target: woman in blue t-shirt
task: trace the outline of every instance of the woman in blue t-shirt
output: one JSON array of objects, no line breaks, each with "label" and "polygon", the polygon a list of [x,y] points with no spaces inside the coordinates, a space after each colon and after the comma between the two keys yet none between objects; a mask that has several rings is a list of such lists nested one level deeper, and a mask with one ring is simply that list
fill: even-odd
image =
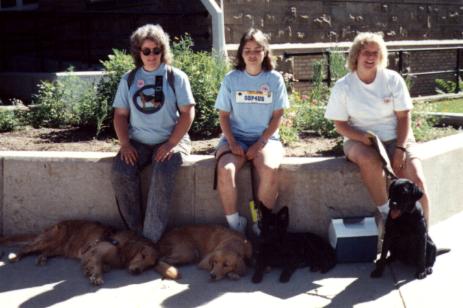
[{"label": "woman in blue t-shirt", "polygon": [[[112,171],[112,182],[121,215],[128,228],[155,242],[160,238],[168,222],[168,209],[170,205],[177,171],[181,165],[184,156],[190,154],[191,142],[187,133],[195,116],[194,101],[188,78],[184,72],[170,66],[172,55],[169,46],[169,37],[159,25],[148,24],[137,29],[131,36],[131,52],[136,68],[122,77],[113,103],[114,113],[114,126],[120,145],[120,150],[114,160]],[[152,163],[152,175],[150,181],[146,207],[141,204],[140,172]]]},{"label": "woman in blue t-shirt", "polygon": [[216,102],[215,107],[219,112],[219,119],[223,135],[218,144],[216,155],[218,161],[217,174],[219,195],[229,226],[234,229],[244,233],[246,226],[246,219],[238,214],[237,203],[236,173],[241,169],[248,160],[252,161],[259,179],[257,191],[257,197],[266,207],[273,209],[278,193],[278,183],[277,174],[284,152],[279,136],[278,131],[283,115],[283,110],[289,106],[285,83],[280,73],[275,71],[267,36],[259,30],[249,29],[241,39],[235,61],[235,69],[226,75],[221,86]]}]

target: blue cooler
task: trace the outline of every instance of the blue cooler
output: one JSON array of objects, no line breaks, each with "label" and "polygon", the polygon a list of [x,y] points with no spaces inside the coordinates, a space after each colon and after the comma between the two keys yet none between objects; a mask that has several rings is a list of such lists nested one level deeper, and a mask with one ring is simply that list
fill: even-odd
[{"label": "blue cooler", "polygon": [[355,218],[333,219],[331,221],[329,231],[329,238],[331,246],[335,249],[338,263],[359,262],[371,262],[376,259],[377,253],[378,229],[374,217],[363,217],[361,218]]}]

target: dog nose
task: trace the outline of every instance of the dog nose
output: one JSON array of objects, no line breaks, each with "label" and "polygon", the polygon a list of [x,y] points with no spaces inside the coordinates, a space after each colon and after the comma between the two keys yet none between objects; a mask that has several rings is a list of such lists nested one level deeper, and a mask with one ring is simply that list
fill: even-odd
[{"label": "dog nose", "polygon": [[216,278],[216,274],[212,273],[210,273],[210,278],[213,280],[217,279]]},{"label": "dog nose", "polygon": [[133,268],[130,270],[132,274],[140,274],[142,272],[141,268],[135,267],[137,268]]}]

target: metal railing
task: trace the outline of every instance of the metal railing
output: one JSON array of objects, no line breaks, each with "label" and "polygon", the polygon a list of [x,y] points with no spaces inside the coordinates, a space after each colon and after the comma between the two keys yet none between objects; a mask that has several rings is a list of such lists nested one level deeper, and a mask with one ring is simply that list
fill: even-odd
[{"label": "metal railing", "polygon": [[[388,50],[389,54],[398,54],[398,61],[397,70],[403,77],[410,76],[423,76],[427,75],[450,74],[454,74],[454,80],[456,84],[455,93],[459,93],[461,89],[459,80],[462,75],[462,64],[461,59],[463,55],[463,47],[437,47],[433,48],[408,48],[392,49]],[[447,50],[455,50],[455,69],[426,71],[418,72],[407,72],[405,67],[404,56],[412,52],[421,52],[443,51]],[[286,52],[283,54],[285,59],[298,56],[322,56],[326,62],[326,76],[323,80],[329,87],[333,81],[331,74],[331,53],[346,53],[349,51],[343,51],[335,50],[337,51],[325,50],[327,51],[314,52],[290,53]],[[305,82],[314,82],[313,77],[308,79],[298,79],[298,81]]]}]

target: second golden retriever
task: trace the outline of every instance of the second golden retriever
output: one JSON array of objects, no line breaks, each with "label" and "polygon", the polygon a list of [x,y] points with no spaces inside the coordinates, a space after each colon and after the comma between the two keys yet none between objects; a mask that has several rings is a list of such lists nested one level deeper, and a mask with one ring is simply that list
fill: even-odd
[{"label": "second golden retriever", "polygon": [[231,279],[238,279],[246,273],[246,261],[250,259],[252,255],[252,247],[250,242],[240,233],[219,225],[190,225],[182,227],[176,228],[166,233],[161,239],[158,244],[161,260],[171,265],[194,263],[199,262],[197,267],[209,271],[211,280],[219,280],[226,276]]}]

